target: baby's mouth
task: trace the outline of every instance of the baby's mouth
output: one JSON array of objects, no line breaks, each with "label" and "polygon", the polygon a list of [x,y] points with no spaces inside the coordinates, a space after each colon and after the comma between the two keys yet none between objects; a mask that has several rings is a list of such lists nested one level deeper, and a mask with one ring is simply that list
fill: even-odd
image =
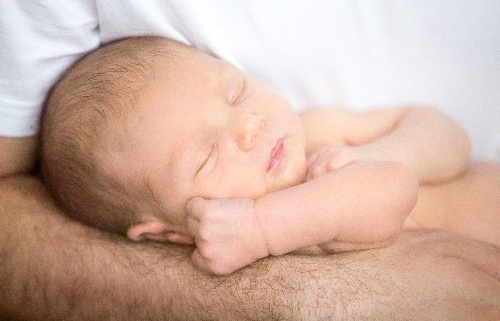
[{"label": "baby's mouth", "polygon": [[283,142],[283,138],[279,138],[281,139],[278,139],[275,145],[271,151],[267,172],[270,172],[277,167],[281,162],[284,156],[285,151],[284,148]]}]

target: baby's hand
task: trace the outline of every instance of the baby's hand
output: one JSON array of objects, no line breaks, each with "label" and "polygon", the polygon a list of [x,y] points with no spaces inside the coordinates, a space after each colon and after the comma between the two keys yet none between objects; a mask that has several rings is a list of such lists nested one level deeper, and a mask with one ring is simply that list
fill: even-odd
[{"label": "baby's hand", "polygon": [[388,160],[388,158],[382,150],[370,145],[363,145],[361,146],[330,146],[321,148],[315,151],[307,160],[307,174],[306,178],[308,181],[351,164],[361,161],[381,161]]},{"label": "baby's hand", "polygon": [[193,263],[202,270],[221,275],[228,274],[261,258],[269,255],[263,232],[257,219],[254,214],[253,207],[254,199],[205,199],[198,197],[194,197],[188,203],[186,207],[188,214],[187,218],[189,231],[195,238],[196,248],[191,257]]}]

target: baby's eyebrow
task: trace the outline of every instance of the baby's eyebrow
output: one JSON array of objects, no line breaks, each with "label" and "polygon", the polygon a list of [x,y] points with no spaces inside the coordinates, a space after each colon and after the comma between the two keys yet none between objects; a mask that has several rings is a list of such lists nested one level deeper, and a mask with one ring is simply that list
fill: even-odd
[{"label": "baby's eyebrow", "polygon": [[218,74],[217,75],[219,88],[223,89],[227,89],[228,84],[232,84],[236,78],[240,75],[241,71],[231,64],[226,62],[220,70]]}]

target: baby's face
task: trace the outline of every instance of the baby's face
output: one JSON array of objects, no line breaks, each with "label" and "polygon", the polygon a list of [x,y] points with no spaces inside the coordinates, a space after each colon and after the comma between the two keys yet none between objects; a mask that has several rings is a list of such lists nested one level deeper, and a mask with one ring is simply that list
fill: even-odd
[{"label": "baby's face", "polygon": [[129,165],[138,167],[155,198],[169,215],[171,223],[185,225],[185,204],[194,196],[209,198],[230,198],[241,197],[256,198],[270,192],[297,184],[303,181],[305,174],[305,140],[300,119],[290,105],[273,90],[258,80],[242,72],[231,65],[194,49],[182,48],[178,57],[166,67],[168,76],[160,76],[143,92],[138,102],[140,122],[134,140],[135,165]]}]

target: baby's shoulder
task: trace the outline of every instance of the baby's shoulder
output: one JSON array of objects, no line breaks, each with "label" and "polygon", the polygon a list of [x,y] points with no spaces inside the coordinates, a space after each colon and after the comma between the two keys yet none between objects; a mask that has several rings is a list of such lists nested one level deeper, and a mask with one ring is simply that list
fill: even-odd
[{"label": "baby's shoulder", "polygon": [[300,116],[303,126],[306,140],[306,147],[314,149],[324,146],[337,146],[345,144],[344,133],[342,128],[345,126],[341,125],[345,120],[346,116],[345,110],[340,108],[326,107],[318,107],[309,109],[301,113]]}]

